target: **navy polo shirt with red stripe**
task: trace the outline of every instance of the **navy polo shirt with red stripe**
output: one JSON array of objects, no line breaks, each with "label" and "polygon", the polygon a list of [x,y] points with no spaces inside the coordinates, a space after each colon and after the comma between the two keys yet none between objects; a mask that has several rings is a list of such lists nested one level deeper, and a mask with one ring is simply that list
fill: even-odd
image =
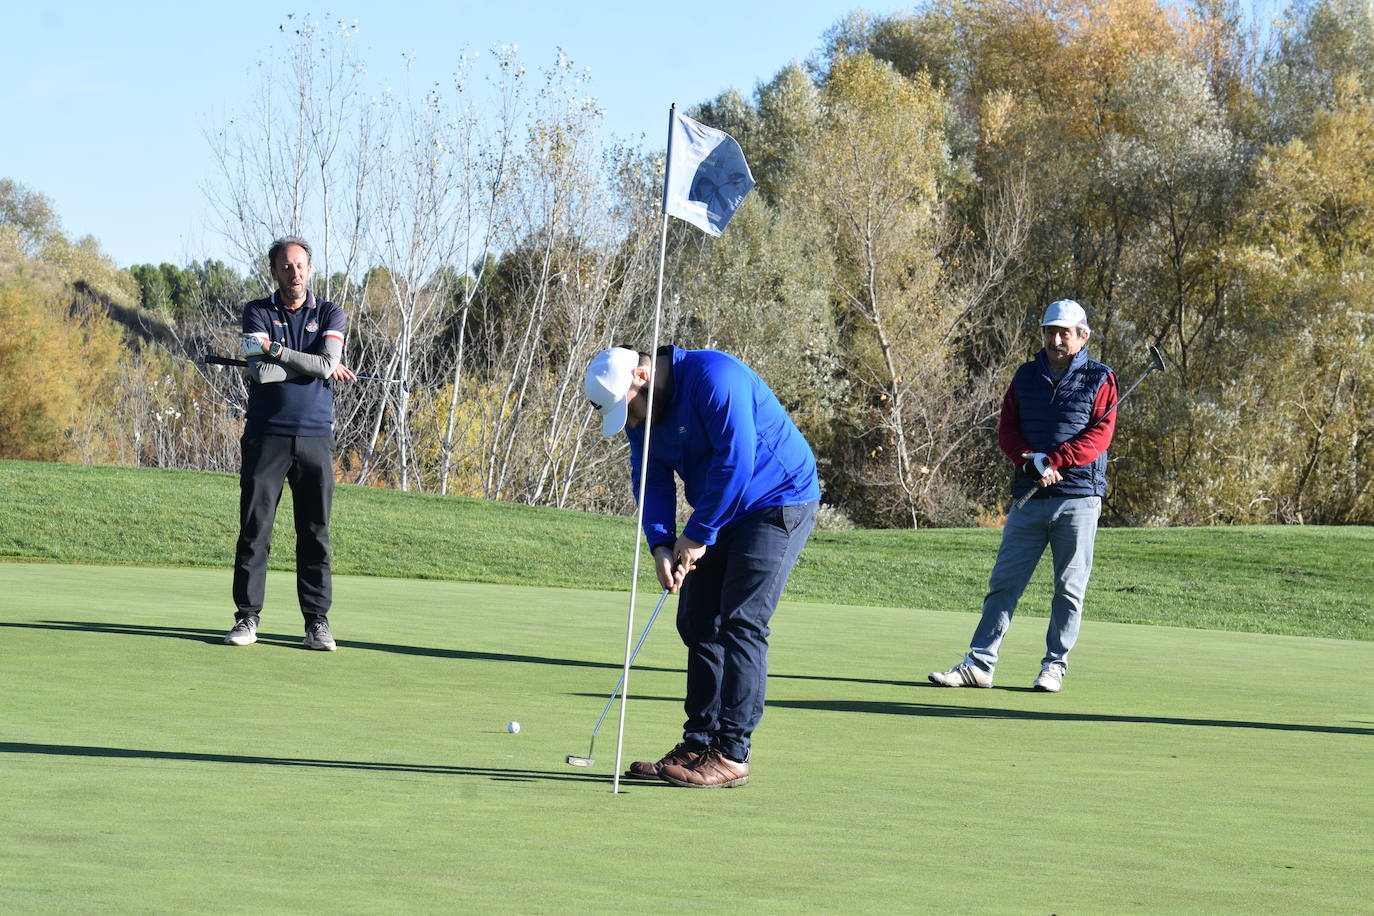
[{"label": "navy polo shirt with red stripe", "polygon": [[[332,434],[333,416],[332,381],[302,374],[281,382],[264,384],[250,382],[244,434],[263,435],[327,436]],[[342,308],[331,302],[318,300],[309,292],[305,304],[293,312],[280,305],[275,292],[271,297],[250,301],[245,305],[242,316],[243,334],[267,337],[289,349],[310,353],[324,353],[324,340],[329,336],[344,341],[345,321]]]}]

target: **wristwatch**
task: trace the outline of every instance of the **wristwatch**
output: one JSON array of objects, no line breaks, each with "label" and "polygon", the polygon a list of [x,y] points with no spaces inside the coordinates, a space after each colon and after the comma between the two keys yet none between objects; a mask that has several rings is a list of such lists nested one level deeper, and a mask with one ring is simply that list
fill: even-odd
[{"label": "wristwatch", "polygon": [[274,340],[270,345],[268,352],[268,357],[275,359],[280,357],[284,348],[282,343]]}]

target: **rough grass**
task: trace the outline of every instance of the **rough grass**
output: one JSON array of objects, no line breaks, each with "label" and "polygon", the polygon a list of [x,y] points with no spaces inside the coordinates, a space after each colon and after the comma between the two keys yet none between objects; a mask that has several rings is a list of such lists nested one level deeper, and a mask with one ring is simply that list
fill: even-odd
[{"label": "rough grass", "polygon": [[[1086,615],[1096,620],[1374,640],[1374,531],[1366,527],[1232,527],[1179,529],[1102,529]],[[331,534],[337,574],[614,590],[626,587],[634,538],[631,520],[560,510],[344,485],[338,488]],[[115,565],[208,567],[226,570],[230,567],[237,524],[237,477],[224,474],[0,461],[0,558]],[[1000,535],[996,530],[817,531],[792,576],[787,595],[795,601],[977,612]],[[279,513],[272,568],[292,568],[289,490]],[[1029,587],[1023,610],[1031,614],[1046,604],[1047,562]]]}]

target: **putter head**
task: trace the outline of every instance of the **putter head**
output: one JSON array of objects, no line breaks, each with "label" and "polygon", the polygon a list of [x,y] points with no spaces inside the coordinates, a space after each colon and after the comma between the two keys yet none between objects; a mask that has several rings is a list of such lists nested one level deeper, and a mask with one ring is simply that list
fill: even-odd
[{"label": "putter head", "polygon": [[592,758],[569,754],[566,757],[566,764],[577,767],[589,767],[593,766],[595,762]]},{"label": "putter head", "polygon": [[1162,372],[1166,371],[1166,366],[1161,352],[1157,346],[1150,344],[1148,350],[1151,361],[1151,368]]}]

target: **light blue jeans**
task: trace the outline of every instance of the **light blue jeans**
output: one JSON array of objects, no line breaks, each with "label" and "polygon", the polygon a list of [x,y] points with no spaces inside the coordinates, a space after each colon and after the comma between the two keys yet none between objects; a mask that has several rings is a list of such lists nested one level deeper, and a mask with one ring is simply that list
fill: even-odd
[{"label": "light blue jeans", "polygon": [[995,668],[1000,644],[1009,629],[1016,606],[1048,543],[1051,550],[1054,569],[1054,588],[1042,665],[1054,663],[1067,670],[1067,656],[1078,636],[1083,602],[1092,567],[1094,542],[1102,499],[1095,497],[1056,497],[1033,499],[1008,516],[979,621],[966,659],[991,674]]}]

